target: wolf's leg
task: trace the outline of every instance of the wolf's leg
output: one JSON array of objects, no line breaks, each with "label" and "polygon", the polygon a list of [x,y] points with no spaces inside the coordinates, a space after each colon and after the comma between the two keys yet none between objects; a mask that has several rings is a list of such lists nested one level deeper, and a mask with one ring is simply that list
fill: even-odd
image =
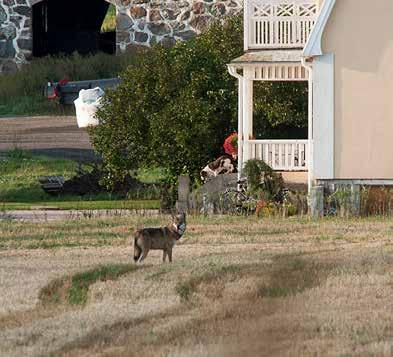
[{"label": "wolf's leg", "polygon": [[140,247],[135,243],[134,246],[134,261],[136,262],[140,259],[142,251]]},{"label": "wolf's leg", "polygon": [[168,254],[169,262],[172,263],[172,249],[168,249],[167,254]]},{"label": "wolf's leg", "polygon": [[163,253],[163,261],[165,264],[167,253],[167,252],[164,248]]},{"label": "wolf's leg", "polygon": [[148,249],[142,249],[142,253],[138,261],[138,263],[140,263],[146,258],[149,251]]}]

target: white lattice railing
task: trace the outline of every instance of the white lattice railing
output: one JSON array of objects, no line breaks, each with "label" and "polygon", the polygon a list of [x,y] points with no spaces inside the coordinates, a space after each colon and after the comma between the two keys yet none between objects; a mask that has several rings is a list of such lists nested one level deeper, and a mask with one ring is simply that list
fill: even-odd
[{"label": "white lattice railing", "polygon": [[245,0],[245,26],[244,31],[246,44],[245,49],[282,48],[303,48],[307,41],[310,33],[314,25],[318,12],[317,0]]},{"label": "white lattice railing", "polygon": [[249,145],[250,158],[255,158],[263,160],[265,162],[275,170],[280,171],[308,171],[308,140],[250,140],[245,143],[245,145]]}]

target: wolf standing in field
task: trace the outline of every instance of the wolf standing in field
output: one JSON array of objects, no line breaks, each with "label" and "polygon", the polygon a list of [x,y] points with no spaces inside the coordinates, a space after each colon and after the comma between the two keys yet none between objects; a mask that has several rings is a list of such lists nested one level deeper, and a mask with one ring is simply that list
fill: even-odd
[{"label": "wolf standing in field", "polygon": [[172,262],[172,250],[177,241],[182,237],[186,229],[186,217],[185,213],[172,216],[172,221],[167,227],[151,228],[146,228],[135,231],[134,242],[134,262],[142,262],[146,257],[150,249],[151,250],[163,250],[163,263],[168,255],[169,262]]}]

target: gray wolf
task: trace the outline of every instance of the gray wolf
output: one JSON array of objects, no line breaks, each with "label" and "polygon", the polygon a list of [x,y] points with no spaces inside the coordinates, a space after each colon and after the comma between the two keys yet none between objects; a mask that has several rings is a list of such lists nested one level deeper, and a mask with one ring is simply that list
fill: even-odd
[{"label": "gray wolf", "polygon": [[221,174],[227,173],[231,173],[235,172],[235,165],[233,159],[230,155],[223,155],[219,157],[219,158],[212,162],[207,165],[201,170],[200,175],[203,182],[207,182],[208,180]]},{"label": "gray wolf", "polygon": [[141,262],[147,257],[149,250],[163,250],[163,262],[167,261],[165,260],[167,255],[171,264],[172,260],[172,250],[176,243],[182,236],[186,229],[186,217],[185,213],[172,216],[172,222],[165,227],[153,228],[145,228],[136,231],[134,237],[134,262]]}]

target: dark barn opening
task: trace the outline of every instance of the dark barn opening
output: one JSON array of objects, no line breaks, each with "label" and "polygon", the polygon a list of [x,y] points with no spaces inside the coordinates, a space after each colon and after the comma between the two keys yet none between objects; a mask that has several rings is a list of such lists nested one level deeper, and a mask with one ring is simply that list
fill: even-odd
[{"label": "dark barn opening", "polygon": [[49,55],[70,54],[76,51],[83,55],[95,53],[100,51],[112,54],[115,53],[116,45],[116,31],[101,33],[101,28],[110,4],[104,0],[44,0],[33,6],[33,56],[38,57]]}]

